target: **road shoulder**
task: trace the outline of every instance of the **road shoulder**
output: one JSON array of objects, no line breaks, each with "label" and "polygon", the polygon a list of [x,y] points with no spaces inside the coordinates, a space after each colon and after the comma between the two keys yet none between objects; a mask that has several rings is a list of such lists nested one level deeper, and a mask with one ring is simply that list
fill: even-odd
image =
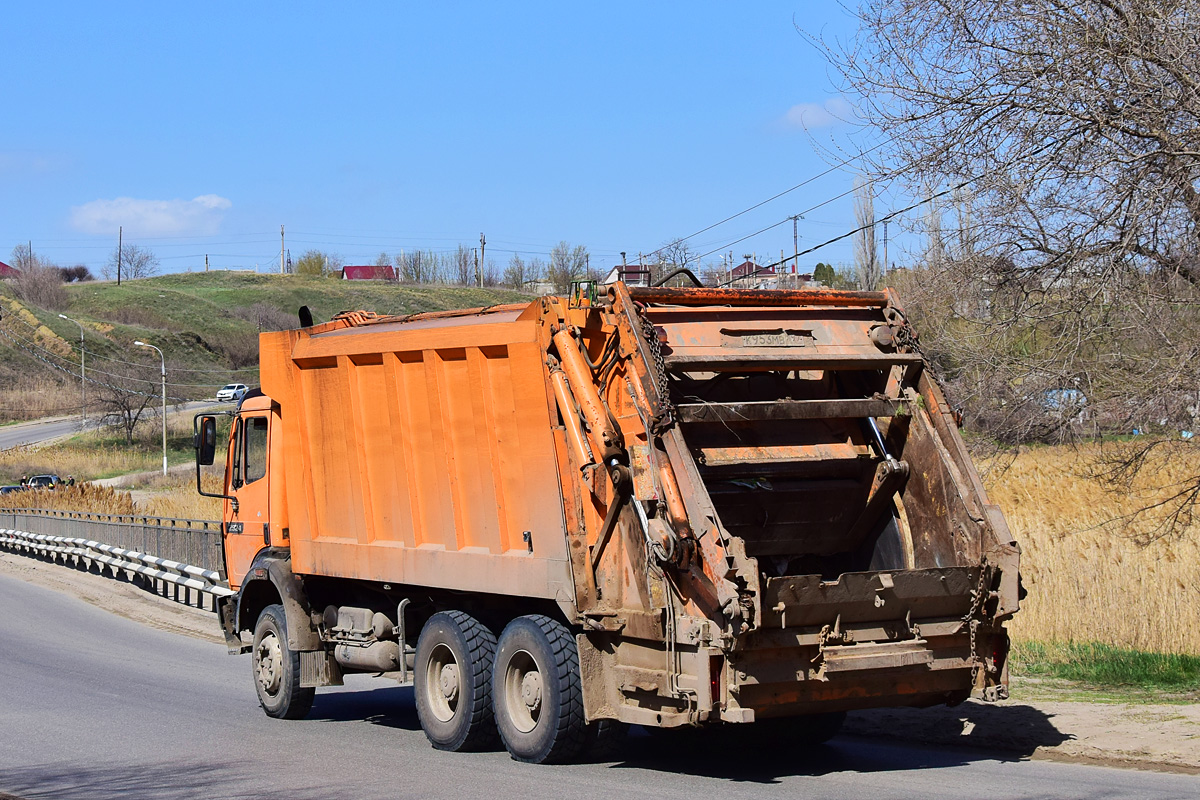
[{"label": "road shoulder", "polygon": [[161,597],[132,583],[117,580],[74,568],[0,550],[0,574],[15,578],[74,597],[115,614],[151,627],[211,642],[225,643],[214,614]]}]

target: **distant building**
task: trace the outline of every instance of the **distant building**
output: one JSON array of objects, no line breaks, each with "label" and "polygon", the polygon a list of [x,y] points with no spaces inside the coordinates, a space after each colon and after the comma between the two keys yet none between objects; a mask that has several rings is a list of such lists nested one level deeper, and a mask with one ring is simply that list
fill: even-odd
[{"label": "distant building", "polygon": [[21,273],[16,269],[0,261],[0,279],[5,278],[12,278],[17,276]]},{"label": "distant building", "polygon": [[343,280],[371,280],[396,281],[396,273],[394,267],[390,265],[358,265],[342,267],[341,276]]},{"label": "distant building", "polygon": [[745,279],[752,278],[763,278],[772,277],[776,274],[774,266],[761,267],[748,258],[746,261],[732,270],[731,277],[735,282]]},{"label": "distant building", "polygon": [[651,271],[648,265],[616,265],[600,283],[606,285],[621,281],[630,286],[649,286],[651,281]]}]

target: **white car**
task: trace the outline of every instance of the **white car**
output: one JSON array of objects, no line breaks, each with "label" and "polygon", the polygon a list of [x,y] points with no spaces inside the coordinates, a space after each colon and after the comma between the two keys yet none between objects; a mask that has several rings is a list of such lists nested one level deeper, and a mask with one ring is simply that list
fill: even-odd
[{"label": "white car", "polygon": [[240,383],[231,383],[218,390],[216,394],[216,400],[224,402],[235,402],[240,400],[250,390],[247,385]]}]

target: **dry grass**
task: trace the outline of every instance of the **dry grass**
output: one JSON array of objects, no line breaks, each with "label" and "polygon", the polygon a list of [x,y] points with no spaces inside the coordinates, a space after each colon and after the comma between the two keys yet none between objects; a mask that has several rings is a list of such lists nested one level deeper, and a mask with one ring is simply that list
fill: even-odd
[{"label": "dry grass", "polygon": [[[221,514],[221,500],[201,496],[196,492],[194,474],[161,476],[154,482],[152,490],[140,489],[131,492],[127,489],[83,484],[68,488],[63,487],[53,490],[37,490],[0,495],[0,509],[31,508],[119,515],[139,515],[188,519],[217,520]],[[203,486],[208,492],[220,491],[222,478],[218,473],[203,476]]]},{"label": "dry grass", "polygon": [[145,447],[128,448],[122,443],[98,441],[89,434],[86,442],[66,442],[41,447],[29,446],[0,451],[0,480],[16,483],[23,476],[42,474],[57,474],[64,478],[74,476],[78,481],[90,480],[152,469],[161,463],[161,449],[154,451]]},{"label": "dry grass", "polygon": [[[138,512],[156,516],[191,519],[219,520],[222,512],[222,500],[200,496],[196,490],[194,474],[183,476],[158,476],[152,486],[152,494],[137,499]],[[222,490],[223,468],[221,473],[205,474],[202,478],[202,486],[207,491],[216,493]]]},{"label": "dry grass", "polygon": [[128,515],[138,512],[128,492],[121,491],[108,487],[85,484],[80,484],[73,487],[61,487],[53,490],[47,489],[32,490],[0,495],[0,509],[33,508],[61,511],[84,511],[103,514]]},{"label": "dry grass", "polygon": [[10,421],[38,419],[51,416],[77,414],[80,408],[78,382],[73,387],[45,377],[21,377],[14,384],[0,388],[0,421],[6,422]]},{"label": "dry grass", "polygon": [[1003,508],[1011,529],[1023,548],[1022,576],[1029,595],[1010,627],[1015,639],[1026,641],[1090,642],[1142,651],[1200,654],[1200,531],[1193,527],[1178,536],[1143,545],[1136,542],[1136,531],[1108,521],[1126,516],[1169,493],[1167,488],[1189,470],[1182,454],[1145,472],[1130,490],[1120,494],[1109,493],[1084,473],[1098,452],[1092,446],[1078,448],[1048,447],[1022,450],[1005,470],[995,470],[987,480],[990,497]]}]

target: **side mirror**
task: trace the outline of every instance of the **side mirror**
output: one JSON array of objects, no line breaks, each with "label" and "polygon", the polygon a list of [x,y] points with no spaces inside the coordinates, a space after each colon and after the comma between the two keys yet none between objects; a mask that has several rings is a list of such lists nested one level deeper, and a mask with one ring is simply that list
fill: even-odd
[{"label": "side mirror", "polygon": [[196,452],[197,465],[208,466],[214,464],[216,445],[216,417],[204,415],[197,418],[197,429],[194,435],[194,445]]}]

